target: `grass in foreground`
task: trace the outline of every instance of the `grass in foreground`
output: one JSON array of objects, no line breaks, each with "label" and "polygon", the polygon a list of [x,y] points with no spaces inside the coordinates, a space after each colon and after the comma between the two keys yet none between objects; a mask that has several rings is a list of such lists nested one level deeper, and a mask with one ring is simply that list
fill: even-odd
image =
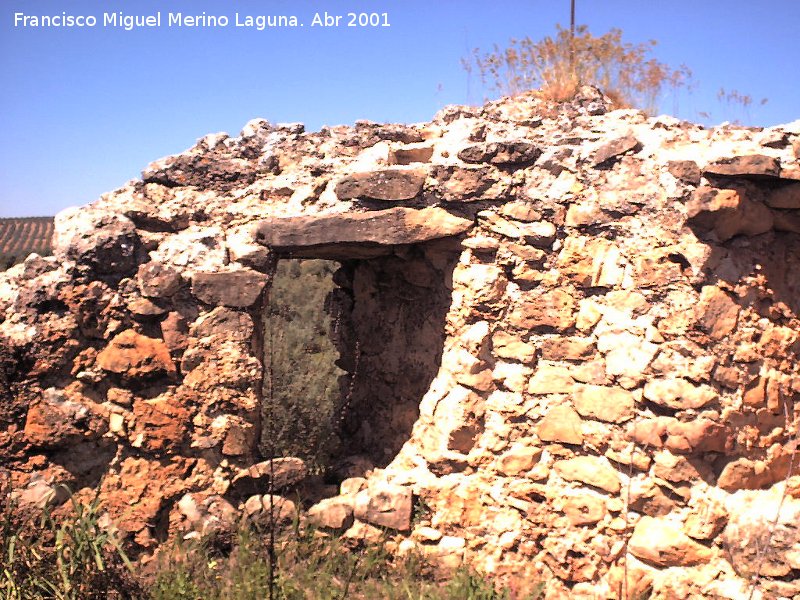
[{"label": "grass in foreground", "polygon": [[435,578],[432,568],[416,556],[399,560],[388,554],[383,543],[367,547],[348,547],[337,538],[295,526],[276,534],[274,549],[275,577],[271,578],[269,534],[250,524],[234,532],[220,533],[202,540],[179,540],[166,545],[145,570],[131,564],[113,533],[104,525],[98,501],[82,504],[73,498],[55,514],[47,508],[38,515],[24,515],[6,493],[0,496],[0,600],[87,600],[100,599],[165,600],[312,600],[357,599],[414,600],[516,600],[540,598],[541,590],[525,597],[506,591],[497,591],[489,580],[463,567],[445,581]]}]

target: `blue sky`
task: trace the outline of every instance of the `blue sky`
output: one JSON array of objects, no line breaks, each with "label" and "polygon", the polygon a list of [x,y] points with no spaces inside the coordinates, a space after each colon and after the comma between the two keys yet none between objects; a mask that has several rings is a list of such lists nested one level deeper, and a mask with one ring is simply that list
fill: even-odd
[{"label": "blue sky", "polygon": [[[479,103],[485,95],[473,76],[471,81],[459,63],[472,47],[488,48],[514,37],[542,38],[569,21],[569,0],[499,0],[483,2],[468,0],[0,0],[0,127],[5,141],[0,148],[0,217],[50,215],[68,206],[83,204],[133,178],[153,159],[184,150],[208,132],[226,131],[235,135],[250,118],[262,117],[274,122],[301,121],[310,129],[363,119],[397,122],[428,121],[439,108],[450,103]],[[800,119],[800,70],[797,63],[797,33],[800,29],[800,3],[796,0],[672,0],[666,3],[637,0],[577,0],[577,20],[598,35],[613,27],[622,28],[626,42],[658,41],[654,56],[669,64],[688,64],[700,87],[690,96],[663,103],[662,110],[696,121],[700,110],[710,111],[716,121],[735,118],[761,126]],[[14,26],[14,12],[30,15],[95,15],[101,22],[104,11],[141,15],[175,12],[229,16],[228,28],[151,28],[129,31],[109,27],[37,29]],[[387,12],[391,27],[364,29],[343,26],[327,29],[310,27],[315,12],[335,14],[354,12]],[[234,26],[235,13],[246,15],[296,15],[305,27],[260,31]],[[746,113],[728,110],[715,99],[720,86],[770,100]]]}]

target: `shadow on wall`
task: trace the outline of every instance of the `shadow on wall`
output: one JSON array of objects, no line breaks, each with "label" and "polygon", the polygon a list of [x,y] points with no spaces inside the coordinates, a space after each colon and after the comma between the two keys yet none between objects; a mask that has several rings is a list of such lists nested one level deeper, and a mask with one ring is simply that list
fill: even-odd
[{"label": "shadow on wall", "polygon": [[741,397],[741,403],[725,411],[725,426],[733,430],[733,447],[718,457],[715,466],[719,486],[729,490],[763,488],[786,478],[792,459],[788,435],[796,418],[794,403],[800,399],[800,379],[796,373],[800,358],[800,243],[800,182],[781,179],[773,158],[746,155],[711,165],[704,174],[712,185],[699,187],[687,204],[688,225],[700,240],[710,247],[701,270],[703,284],[695,311],[699,331],[696,343],[712,351],[717,362],[711,375],[721,391]]}]

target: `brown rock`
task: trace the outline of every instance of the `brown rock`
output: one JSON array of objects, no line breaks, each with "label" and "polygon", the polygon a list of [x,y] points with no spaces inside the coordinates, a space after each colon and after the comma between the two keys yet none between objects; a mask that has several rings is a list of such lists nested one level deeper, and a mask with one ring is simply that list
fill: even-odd
[{"label": "brown rock", "polygon": [[671,513],[676,507],[676,502],[670,497],[665,494],[661,487],[649,480],[636,484],[632,484],[630,496],[629,509],[650,516],[662,516]]},{"label": "brown rock", "polygon": [[474,223],[470,220],[457,217],[442,209],[434,207],[419,209],[396,207],[390,209],[363,213],[352,213],[322,216],[274,218],[263,221],[257,231],[257,242],[280,251],[292,252],[296,257],[303,257],[303,249],[314,258],[324,257],[325,247],[331,247],[335,256],[341,258],[348,248],[353,248],[356,257],[363,257],[365,251],[375,247],[388,247],[405,244],[411,244],[459,235],[469,230]]},{"label": "brown rock", "polygon": [[781,498],[782,494],[781,489],[777,486],[768,491],[762,492],[738,492],[729,497],[725,506],[729,521],[723,532],[722,537],[726,550],[730,552],[732,565],[738,574],[748,578],[758,573],[763,577],[786,577],[800,568],[800,554],[797,550],[800,545],[800,531],[797,526],[800,521],[800,501],[791,497]]},{"label": "brown rock", "polygon": [[703,172],[706,175],[726,177],[739,177],[751,179],[768,178],[779,178],[781,169],[780,161],[776,158],[755,154],[757,155],[749,155],[724,158],[707,165]]},{"label": "brown rock", "polygon": [[578,385],[574,390],[572,399],[576,410],[581,416],[614,423],[620,423],[631,419],[634,415],[635,402],[642,397],[638,394],[621,388],[592,385]]},{"label": "brown rock", "polygon": [[613,494],[619,493],[621,486],[618,472],[605,457],[587,456],[579,456],[571,459],[557,461],[554,465],[555,471],[563,478],[570,481],[578,481],[604,490]]},{"label": "brown rock", "polygon": [[362,198],[387,201],[394,201],[409,200],[419,195],[425,182],[426,175],[424,171],[393,168],[377,171],[355,174],[341,178],[336,186],[335,193],[340,200],[345,200]]},{"label": "brown rock", "polygon": [[466,168],[450,165],[439,165],[434,168],[432,176],[438,183],[436,190],[445,202],[467,202],[480,200],[491,191],[497,182],[491,168],[486,167],[474,168]]},{"label": "brown rock", "polygon": [[99,353],[97,359],[97,366],[104,370],[122,375],[124,379],[132,380],[175,375],[176,369],[166,345],[160,340],[148,337],[129,329],[114,337],[106,348]]},{"label": "brown rock", "polygon": [[732,460],[725,465],[717,480],[717,486],[727,491],[746,490],[753,490],[767,487],[785,478],[791,458],[789,454],[784,454],[775,458],[762,461],[757,461],[744,457]]},{"label": "brown rock", "polygon": [[498,331],[492,337],[493,352],[497,357],[518,361],[524,363],[529,363],[533,361],[536,353],[536,349],[534,345],[523,341],[518,337],[503,331]]},{"label": "brown rock", "polygon": [[155,454],[175,453],[180,449],[186,438],[188,425],[190,420],[188,411],[174,398],[168,397],[160,397],[150,400],[138,400],[134,402],[133,409],[135,424],[130,436],[132,446],[139,448],[143,448]]},{"label": "brown rock", "polygon": [[726,293],[716,286],[703,286],[700,299],[695,311],[698,324],[714,339],[721,339],[735,330],[739,314],[740,308]]},{"label": "brown rock", "polygon": [[543,441],[563,443],[579,445],[583,443],[583,435],[581,429],[581,420],[577,413],[569,406],[564,405],[551,408],[545,416],[539,422],[536,428],[537,436]]},{"label": "brown rock", "polygon": [[469,163],[489,163],[500,166],[524,165],[533,163],[541,155],[541,151],[536,145],[520,140],[476,144],[465,148],[457,154],[462,161]]},{"label": "brown rock", "polygon": [[87,408],[80,403],[68,398],[66,391],[49,388],[42,393],[40,398],[28,408],[24,428],[24,434],[27,441],[32,445],[43,448],[53,448],[69,446],[90,435],[90,431],[87,425],[91,415]]},{"label": "brown rock", "polygon": [[665,519],[644,516],[637,523],[628,545],[628,551],[641,560],[661,567],[688,566],[709,562],[713,555],[712,551],[685,535],[676,524]]},{"label": "brown rock", "polygon": [[569,496],[564,503],[562,510],[573,525],[579,526],[593,524],[602,520],[608,512],[606,506],[605,500],[601,497],[588,494],[579,494],[581,495]]},{"label": "brown rock", "polygon": [[544,293],[537,298],[523,302],[514,308],[508,317],[508,321],[512,326],[524,329],[550,328],[560,331],[566,330],[574,326],[576,321],[576,303],[573,295],[561,289],[556,289]]},{"label": "brown rock", "polygon": [[644,388],[644,397],[652,402],[675,410],[696,409],[701,408],[714,401],[718,398],[718,394],[711,387],[702,384],[695,385],[683,378],[664,378],[662,379],[654,379],[647,382]]},{"label": "brown rock", "polygon": [[162,298],[171,296],[177,292],[180,288],[182,280],[180,274],[172,268],[157,262],[152,261],[141,265],[140,266],[137,273],[137,281],[142,295],[154,298]]},{"label": "brown rock", "polygon": [[129,300],[127,304],[128,310],[137,317],[156,317],[164,314],[168,311],[163,307],[155,303],[148,299],[139,297],[136,297]]},{"label": "brown rock", "polygon": [[184,317],[177,312],[170,312],[164,320],[160,324],[163,338],[165,344],[170,351],[178,351],[186,348],[187,343],[188,325]]},{"label": "brown rock", "polygon": [[675,177],[684,183],[692,185],[699,185],[701,178],[701,172],[698,166],[694,161],[688,160],[675,160],[673,161],[669,161],[667,165],[668,171]]},{"label": "brown rock", "polygon": [[676,483],[695,480],[700,478],[697,468],[683,456],[675,455],[668,451],[660,451],[655,454],[654,459],[655,464],[654,473],[657,477],[669,482]]},{"label": "brown rock", "polygon": [[380,527],[385,527],[401,531],[409,531],[411,524],[412,492],[409,488],[384,482],[376,482],[356,495],[354,509],[355,518]]},{"label": "brown rock", "polygon": [[641,148],[640,142],[632,135],[625,135],[625,136],[617,138],[603,145],[596,151],[591,163],[595,167],[605,166],[614,159],[631,150],[636,151]]},{"label": "brown rock", "polygon": [[307,514],[309,521],[318,527],[343,531],[347,529],[354,523],[353,499],[342,497],[325,498],[308,509]]},{"label": "brown rock", "polygon": [[529,382],[528,391],[531,394],[569,393],[573,390],[575,383],[569,368],[544,363],[540,363],[537,368],[534,375]]},{"label": "brown rock", "polygon": [[594,354],[594,342],[589,338],[567,337],[559,337],[546,338],[539,344],[542,354],[542,358],[546,360],[584,360],[590,357]]},{"label": "brown rock", "polygon": [[773,224],[773,229],[776,231],[795,233],[800,233],[800,211],[796,210],[773,210],[772,213],[774,221]]},{"label": "brown rock", "polygon": [[720,241],[726,241],[739,234],[753,236],[765,233],[773,227],[774,220],[772,211],[762,203],[751,199],[743,190],[704,188],[698,188],[687,204],[687,224],[701,232],[713,230]]},{"label": "brown rock", "polygon": [[435,150],[431,144],[418,144],[416,145],[411,145],[395,148],[390,151],[390,162],[399,165],[407,165],[415,163],[429,163]]},{"label": "brown rock", "polygon": [[666,439],[665,444],[668,449],[674,452],[693,454],[705,452],[728,452],[732,446],[733,442],[730,432],[725,425],[716,422],[709,419],[702,418],[683,422],[672,419],[666,421],[665,429]]},{"label": "brown rock", "polygon": [[294,457],[283,457],[260,462],[238,472],[231,481],[231,487],[234,492],[243,495],[271,493],[289,488],[303,481],[308,475],[307,467],[302,459]]},{"label": "brown rock", "polygon": [[239,270],[207,273],[201,272],[194,275],[192,283],[192,293],[204,303],[212,305],[221,305],[236,308],[244,308],[252,306],[259,298],[267,282],[267,275],[248,269]]},{"label": "brown rock", "polygon": [[696,504],[692,507],[683,527],[685,533],[692,538],[700,540],[713,540],[723,530],[728,520],[728,515],[724,506],[719,502],[710,499],[700,498]]},{"label": "brown rock", "polygon": [[793,182],[781,185],[766,192],[765,203],[772,208],[781,209],[800,209],[800,182]]}]

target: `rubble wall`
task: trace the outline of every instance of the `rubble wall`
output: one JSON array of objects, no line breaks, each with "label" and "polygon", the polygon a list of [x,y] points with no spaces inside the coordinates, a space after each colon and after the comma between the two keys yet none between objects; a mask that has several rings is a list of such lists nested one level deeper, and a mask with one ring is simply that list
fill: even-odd
[{"label": "rubble wall", "polygon": [[342,483],[341,494],[311,509],[309,518],[351,536],[369,536],[374,527],[391,527],[398,552],[418,551],[451,567],[464,561],[510,585],[546,581],[548,597],[612,598],[652,586],[656,597],[743,597],[756,570],[765,598],[800,594],[800,484],[796,464],[800,288],[800,124],[764,129],[712,128],[612,107],[601,94],[586,88],[573,103],[554,105],[531,94],[475,107],[446,107],[429,123],[402,126],[370,123],[305,132],[302,126],[250,121],[238,137],[208,135],[189,151],[152,163],[138,179],[83,208],[66,211],[56,218],[55,257],[32,257],[0,276],[0,458],[22,502],[57,502],[52,490],[61,482],[88,496],[98,487],[110,517],[145,552],[173,532],[237,511],[243,482],[263,481],[257,449],[262,374],[259,317],[275,258],[287,254],[349,260],[353,334],[339,349],[355,374],[356,339],[364,373],[345,430],[360,451],[380,438],[388,442],[370,451],[379,467]]}]

